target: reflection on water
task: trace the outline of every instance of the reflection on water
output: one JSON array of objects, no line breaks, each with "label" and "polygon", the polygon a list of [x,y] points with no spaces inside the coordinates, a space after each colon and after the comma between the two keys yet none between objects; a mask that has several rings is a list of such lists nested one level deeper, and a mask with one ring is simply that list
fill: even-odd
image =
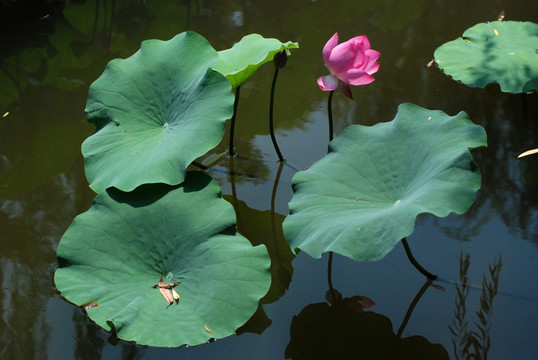
[{"label": "reflection on water", "polygon": [[42,352],[48,342],[52,324],[47,321],[47,301],[56,295],[53,279],[53,273],[56,267],[55,250],[61,234],[69,224],[69,217],[73,217],[87,205],[79,206],[83,201],[78,197],[87,192],[76,186],[76,180],[63,174],[58,176],[46,187],[46,191],[41,187],[14,200],[3,198],[0,210],[0,220],[2,231],[0,246],[0,260],[2,280],[2,291],[0,295],[0,301],[2,305],[2,323],[0,327],[3,345],[0,354],[1,358],[12,358],[15,354],[23,358],[33,358]]},{"label": "reflection on water", "polygon": [[477,321],[470,323],[475,326],[469,326],[470,322],[467,313],[467,298],[469,294],[469,289],[471,285],[468,278],[468,272],[470,264],[470,255],[460,253],[459,260],[460,264],[459,277],[459,283],[456,284],[457,295],[455,301],[454,319],[449,327],[451,334],[455,359],[487,359],[491,343],[490,331],[492,326],[493,306],[493,301],[498,292],[499,278],[502,266],[502,261],[501,256],[489,266],[489,278],[484,273],[482,281],[480,300],[480,305],[475,313]]},{"label": "reflection on water", "polygon": [[336,301],[330,305],[326,303],[309,304],[297,315],[293,317],[290,329],[290,341],[285,352],[286,358],[291,358],[295,360],[304,359],[403,359],[427,360],[436,359],[449,359],[447,351],[442,345],[430,343],[425,337],[415,335],[404,338],[400,337],[414,308],[430,284],[429,279],[420,289],[409,307],[405,318],[397,333],[394,333],[391,320],[385,316],[372,311],[364,312],[360,306],[349,306],[355,302],[345,301],[354,298],[359,298],[366,303],[365,297],[357,296]]},{"label": "reflection on water", "polygon": [[[0,271],[2,280],[0,338],[0,358],[107,358],[213,357],[274,359],[284,357],[286,349],[308,352],[325,340],[314,343],[309,335],[319,319],[347,331],[332,340],[355,339],[366,330],[335,322],[351,319],[345,315],[329,315],[336,310],[323,302],[326,263],[300,255],[295,259],[286,251],[280,225],[291,195],[292,168],[283,167],[275,197],[271,197],[279,170],[267,125],[272,67],[262,68],[242,87],[235,140],[238,155],[231,170],[226,156],[210,172],[237,208],[241,231],[252,241],[273,241],[272,257],[278,277],[262,308],[258,329],[265,329],[260,336],[246,333],[205,346],[170,350],[147,348],[121,341],[115,346],[108,341],[110,335],[90,322],[83,311],[59,299],[52,280],[56,264],[55,251],[58,241],[74,217],[88,208],[95,195],[87,187],[79,144],[95,130],[84,121],[83,111],[89,85],[100,75],[109,59],[129,56],[138,49],[142,40],[150,38],[167,39],[189,28],[207,37],[217,50],[228,48],[243,36],[251,32],[301,43],[280,73],[275,100],[275,131],[283,155],[298,168],[308,167],[326,151],[326,95],[319,90],[314,80],[325,72],[320,53],[326,39],[337,30],[342,38],[364,33],[381,53],[381,66],[373,85],[353,89],[354,101],[335,92],[333,107],[336,135],[350,124],[370,125],[393,119],[398,103],[411,102],[430,109],[440,109],[451,115],[463,110],[488,132],[488,148],[472,151],[484,179],[475,204],[466,214],[443,219],[420,217],[415,233],[408,238],[417,257],[441,276],[458,285],[444,292],[426,291],[401,335],[403,340],[424,336],[418,343],[438,344],[453,355],[453,343],[462,344],[460,336],[472,331],[477,341],[470,345],[474,354],[483,353],[489,340],[489,358],[535,359],[538,355],[536,347],[538,289],[530,277],[538,271],[538,222],[537,161],[532,157],[516,160],[519,153],[538,146],[538,95],[501,94],[494,85],[485,90],[468,88],[447,78],[436,67],[426,68],[436,47],[459,36],[467,27],[492,19],[504,8],[507,20],[528,20],[538,4],[524,0],[502,1],[356,1],[303,0],[262,2],[244,1],[70,1],[0,2],[0,114],[10,113],[0,120]],[[334,273],[342,293],[355,294],[357,288],[376,301],[375,311],[358,321],[381,327],[391,343],[396,337],[392,324],[399,323],[409,306],[395,299],[412,299],[423,280],[408,263],[401,247],[378,263],[358,264],[337,257]],[[457,259],[462,249],[474,263],[464,272],[467,280],[457,280],[461,262],[465,264],[466,255]],[[464,319],[475,321],[489,331],[480,339],[480,328],[462,328]],[[493,273],[484,272],[490,261],[502,252],[502,277],[499,262],[490,263]],[[298,324],[311,309],[305,336]],[[227,151],[226,139],[214,152]],[[479,284],[475,294],[464,284]]]}]

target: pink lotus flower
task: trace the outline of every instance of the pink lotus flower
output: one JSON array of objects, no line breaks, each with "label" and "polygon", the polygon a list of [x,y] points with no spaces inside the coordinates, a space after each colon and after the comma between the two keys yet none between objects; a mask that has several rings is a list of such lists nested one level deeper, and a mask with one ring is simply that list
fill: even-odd
[{"label": "pink lotus flower", "polygon": [[352,98],[351,92],[349,85],[359,86],[369,84],[375,80],[371,75],[378,71],[380,65],[377,61],[380,55],[378,51],[370,49],[370,44],[367,36],[358,36],[338,45],[338,33],[335,33],[324,46],[322,53],[325,65],[331,74],[316,79],[319,86],[323,91],[334,91],[338,86],[339,80],[343,82],[342,90],[347,97]]}]

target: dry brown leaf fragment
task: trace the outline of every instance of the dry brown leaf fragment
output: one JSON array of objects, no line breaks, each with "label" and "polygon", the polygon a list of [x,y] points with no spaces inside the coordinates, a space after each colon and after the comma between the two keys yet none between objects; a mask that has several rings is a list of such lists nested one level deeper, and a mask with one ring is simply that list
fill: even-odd
[{"label": "dry brown leaf fragment", "polygon": [[170,290],[163,287],[159,287],[159,291],[163,297],[168,303],[169,304],[173,304],[174,300],[170,292]]},{"label": "dry brown leaf fragment", "polygon": [[173,283],[164,284],[162,273],[159,281],[158,284],[151,286],[154,288],[158,288],[160,293],[168,304],[170,304],[170,305],[174,303],[174,299],[179,300],[179,295],[175,292],[174,287],[180,283],[180,281],[176,281]]},{"label": "dry brown leaf fragment", "polygon": [[92,301],[86,304],[82,305],[83,308],[87,310],[88,309],[89,309],[99,306],[99,303],[96,301]]}]

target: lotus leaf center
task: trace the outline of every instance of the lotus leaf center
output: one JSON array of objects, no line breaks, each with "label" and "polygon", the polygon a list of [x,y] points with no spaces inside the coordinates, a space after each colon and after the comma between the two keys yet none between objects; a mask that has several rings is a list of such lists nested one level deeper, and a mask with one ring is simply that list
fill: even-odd
[{"label": "lotus leaf center", "polygon": [[165,277],[167,280],[167,281],[171,281],[172,280],[174,275],[173,274],[172,272],[168,272]]}]

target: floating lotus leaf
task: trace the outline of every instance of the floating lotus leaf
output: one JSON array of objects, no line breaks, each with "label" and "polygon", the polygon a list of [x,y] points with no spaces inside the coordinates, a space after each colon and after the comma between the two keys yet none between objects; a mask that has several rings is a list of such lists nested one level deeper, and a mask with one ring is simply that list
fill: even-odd
[{"label": "floating lotus leaf", "polygon": [[219,73],[208,69],[219,59],[217,53],[203,37],[195,33],[185,32],[168,41],[148,40],[143,42],[140,50],[127,59],[116,59],[111,61],[102,75],[90,87],[86,112],[88,121],[96,124],[97,132],[86,140],[82,146],[87,177],[91,188],[98,193],[109,187],[113,186],[125,191],[129,191],[144,183],[163,183],[175,185],[184,181],[185,169],[192,161],[217,145],[224,135],[225,121],[232,115],[234,98],[229,82]]},{"label": "floating lotus leaf", "polygon": [[246,81],[255,71],[265,63],[271,61],[276,53],[285,49],[289,56],[289,49],[298,48],[298,43],[287,41],[289,42],[283,43],[276,39],[272,38],[264,38],[258,34],[251,34],[244,37],[229,49],[218,51],[219,59],[217,63],[213,68],[215,70],[226,76],[234,89]]},{"label": "floating lotus leaf", "polygon": [[382,259],[401,239],[413,233],[416,216],[422,213],[430,213],[441,217],[453,212],[460,214],[466,211],[472,203],[481,183],[481,176],[468,149],[486,145],[486,135],[483,128],[472,123],[466,114],[462,112],[452,117],[440,111],[427,110],[412,104],[401,104],[393,121],[375,125],[371,127],[355,125],[349,127],[330,143],[329,153],[305,171],[297,172],[292,179],[294,194],[289,204],[290,214],[283,223],[284,233],[295,253],[299,248],[317,259],[326,251],[334,251],[355,260],[372,261]]},{"label": "floating lotus leaf", "polygon": [[[265,246],[253,247],[247,239],[235,232],[235,214],[232,206],[220,197],[220,187],[207,174],[190,171],[181,187],[171,187],[160,184],[146,185],[126,194],[113,188],[97,196],[91,208],[86,212],[77,216],[61,240],[57,250],[59,268],[55,274],[55,285],[66,299],[79,306],[86,306],[89,317],[102,327],[117,334],[119,338],[152,346],[175,347],[186,344],[193,345],[205,343],[211,338],[220,338],[231,335],[253,315],[257,308],[259,299],[265,295],[270,285],[270,260]],[[173,288],[181,298],[169,305],[156,286],[162,273],[164,285],[181,281]],[[162,289],[171,294],[172,289]]]},{"label": "floating lotus leaf", "polygon": [[294,316],[290,328],[290,342],[285,351],[286,358],[297,360],[334,359],[370,359],[435,360],[450,359],[446,350],[441,344],[432,344],[425,338],[421,336],[412,336],[404,338],[400,338],[394,333],[390,319],[383,315],[371,311],[363,312],[351,311],[345,307],[328,306],[325,302],[307,305],[298,315]]},{"label": "floating lotus leaf", "polygon": [[437,48],[434,54],[437,65],[448,75],[466,85],[483,88],[490,83],[498,83],[503,92],[520,93],[538,89],[538,24],[530,22],[502,21],[495,21],[488,23],[480,23],[466,30],[460,38],[446,43]]}]

